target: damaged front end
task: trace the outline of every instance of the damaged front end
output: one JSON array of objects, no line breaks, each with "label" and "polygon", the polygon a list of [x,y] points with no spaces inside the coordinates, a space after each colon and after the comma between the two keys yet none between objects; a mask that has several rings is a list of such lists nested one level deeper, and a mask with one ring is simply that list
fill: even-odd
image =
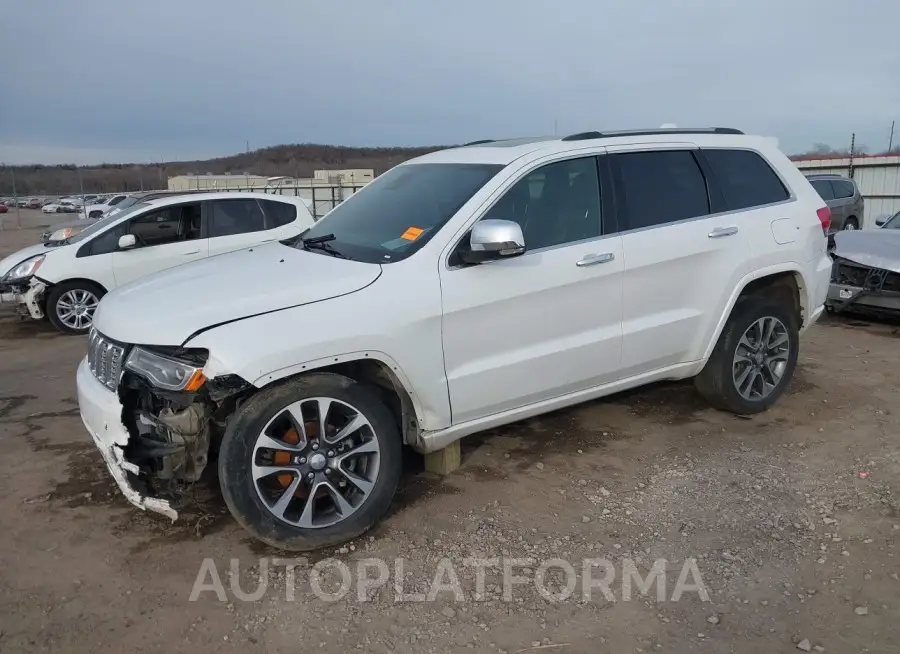
[{"label": "damaged front end", "polygon": [[879,314],[900,315],[900,234],[892,230],[840,232],[836,234],[831,281],[825,307],[831,312],[838,313],[849,310]]},{"label": "damaged front end", "polygon": [[24,280],[7,281],[0,283],[0,292],[3,302],[15,303],[17,312],[21,318],[32,318],[38,320],[44,318],[44,296],[48,285],[34,276]]},{"label": "damaged front end", "polygon": [[[216,454],[229,418],[239,403],[253,388],[237,376],[229,375],[208,379],[201,373],[207,357],[206,351],[196,350],[123,345],[111,341],[94,331],[90,338],[87,365],[94,378],[116,396],[120,410],[119,419],[128,436],[118,439],[110,449],[114,462],[107,459],[114,476],[131,502],[175,519],[191,487],[201,478],[211,457]],[[99,433],[98,425],[89,425],[89,431]]]}]

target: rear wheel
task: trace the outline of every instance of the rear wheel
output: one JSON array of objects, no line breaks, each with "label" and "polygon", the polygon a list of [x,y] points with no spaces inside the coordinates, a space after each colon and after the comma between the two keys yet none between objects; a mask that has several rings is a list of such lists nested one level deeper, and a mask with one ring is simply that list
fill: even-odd
[{"label": "rear wheel", "polygon": [[705,367],[695,379],[696,388],[714,407],[739,414],[749,414],[761,412],[771,407],[784,391],[792,376],[797,362],[799,339],[799,327],[796,313],[781,302],[752,296],[740,300],[734,309]]},{"label": "rear wheel", "polygon": [[46,313],[50,321],[59,331],[70,334],[85,334],[90,330],[95,312],[100,300],[105,292],[101,287],[86,281],[72,281],[62,283],[52,287],[48,293],[46,305]]},{"label": "rear wheel", "polygon": [[388,509],[399,482],[401,467],[401,436],[390,411],[375,390],[346,377],[328,373],[313,373],[261,391],[249,399],[234,415],[226,431],[219,454],[219,479],[225,502],[238,522],[259,540],[281,549],[305,551],[338,544],[366,532]]},{"label": "rear wheel", "polygon": [[858,220],[856,217],[851,216],[846,220],[842,230],[854,231],[859,229],[859,225]]}]

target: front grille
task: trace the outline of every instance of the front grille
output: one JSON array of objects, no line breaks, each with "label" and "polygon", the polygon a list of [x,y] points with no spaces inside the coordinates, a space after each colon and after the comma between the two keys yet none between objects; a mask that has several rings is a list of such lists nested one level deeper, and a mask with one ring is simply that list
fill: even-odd
[{"label": "front grille", "polygon": [[89,368],[97,379],[109,389],[116,391],[124,361],[125,347],[108,339],[97,331],[92,329],[90,335],[88,351],[88,360]]},{"label": "front grille", "polygon": [[890,271],[866,266],[838,258],[832,268],[831,282],[846,285],[859,287],[875,291],[887,291],[900,292],[900,274]]}]

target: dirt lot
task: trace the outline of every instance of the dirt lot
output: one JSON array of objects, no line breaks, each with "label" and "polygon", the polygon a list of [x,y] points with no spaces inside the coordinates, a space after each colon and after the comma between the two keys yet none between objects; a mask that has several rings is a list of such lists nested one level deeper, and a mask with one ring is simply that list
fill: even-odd
[{"label": "dirt lot", "polygon": [[[198,485],[198,506],[174,524],[129,507],[116,491],[78,416],[73,375],[86,340],[58,335],[45,325],[20,322],[0,306],[0,622],[0,649],[4,652],[297,652],[393,651],[572,652],[897,652],[900,639],[900,582],[898,576],[900,445],[897,408],[900,331],[894,326],[847,320],[816,325],[805,337],[799,368],[787,395],[767,414],[747,420],[707,409],[688,384],[662,384],[494,431],[465,442],[463,467],[445,479],[427,474],[414,455],[390,516],[374,532],[347,547],[310,557],[310,564],[332,556],[351,567],[367,556],[387,560],[393,580],[362,603],[354,591],[331,603],[310,594],[309,565],[297,567],[295,597],[289,602],[285,568],[269,567],[263,598],[244,603],[229,588],[229,561],[236,558],[244,591],[253,591],[261,558],[282,555],[250,540],[224,510],[214,481]],[[474,599],[474,571],[462,563],[468,557],[562,558],[579,568],[584,558],[605,557],[617,567],[611,602],[596,592],[588,603],[579,594],[556,604],[541,597],[532,585],[516,586],[512,602],[503,601],[499,575],[488,571],[484,598]],[[394,559],[405,559],[404,593],[428,589],[442,557],[448,557],[459,575],[465,602],[445,592],[432,602],[396,601]],[[620,575],[624,559],[634,560],[641,574],[660,557],[668,560],[666,600],[658,602],[655,590],[624,601]],[[703,603],[695,591],[671,602],[672,589],[686,558],[694,557],[711,600]],[[226,586],[225,602],[210,591],[188,601],[204,559],[211,559]],[[0,255],[37,238],[35,230],[0,232]]]}]

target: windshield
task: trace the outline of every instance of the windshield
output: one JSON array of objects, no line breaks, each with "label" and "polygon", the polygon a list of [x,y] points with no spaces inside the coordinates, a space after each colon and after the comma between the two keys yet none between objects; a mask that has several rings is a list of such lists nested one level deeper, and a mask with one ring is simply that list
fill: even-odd
[{"label": "windshield", "polygon": [[129,196],[124,199],[120,202],[115,205],[117,210],[125,210],[134,205],[140,201],[137,197],[133,196]]},{"label": "windshield", "polygon": [[[107,216],[98,220],[85,229],[67,239],[67,243],[71,244],[81,242],[104,230],[127,215],[143,209],[150,205],[147,203],[138,203],[129,208],[112,216]],[[123,202],[118,206],[122,207]]]},{"label": "windshield", "polygon": [[883,229],[900,229],[900,210],[889,218],[887,220],[882,226]]},{"label": "windshield", "polygon": [[410,164],[397,166],[376,179],[347,201],[337,206],[303,235],[304,239],[333,235],[328,244],[329,248],[348,258],[369,263],[390,263],[406,258],[422,247],[475,193],[501,169],[503,165],[471,164]]}]

